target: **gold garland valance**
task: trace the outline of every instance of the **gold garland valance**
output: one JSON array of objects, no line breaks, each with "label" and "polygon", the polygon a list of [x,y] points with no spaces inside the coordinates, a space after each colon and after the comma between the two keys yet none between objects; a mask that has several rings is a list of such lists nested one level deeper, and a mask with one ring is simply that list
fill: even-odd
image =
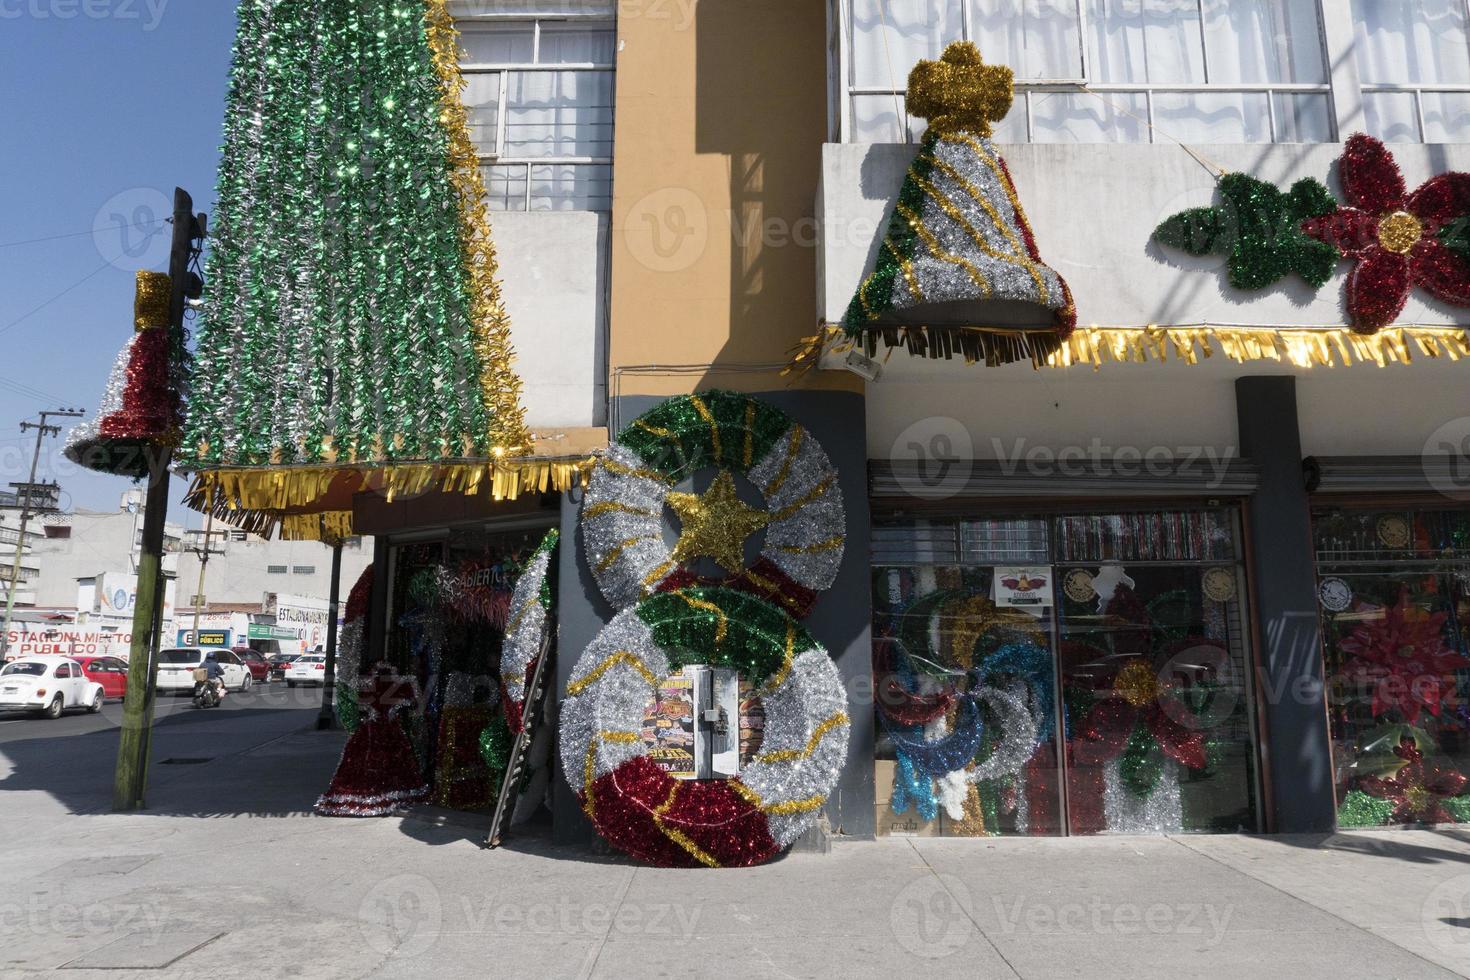
[{"label": "gold garland valance", "polygon": [[554,458],[521,457],[515,459],[381,465],[374,467],[296,467],[219,469],[197,472],[183,502],[191,508],[242,529],[267,536],[278,528],[282,537],[297,540],[326,540],[353,536],[352,511],[339,509],[341,501],[364,491],[381,494],[387,501],[437,492],[476,496],[487,492],[494,501],[512,501],[525,494],[564,490],[586,485],[593,464],[590,457]]},{"label": "gold garland valance", "polygon": [[1470,330],[1457,326],[1402,326],[1385,328],[1372,335],[1359,334],[1346,327],[1282,327],[1196,324],[1192,325],[1127,327],[1078,327],[1068,338],[1059,341],[1051,332],[1012,328],[895,326],[874,328],[859,337],[848,336],[836,324],[800,341],[784,374],[803,373],[817,367],[822,354],[861,349],[872,355],[883,349],[905,348],[911,354],[936,359],[961,358],[967,363],[997,364],[1029,359],[1036,368],[1091,364],[1096,370],[1106,361],[1122,363],[1175,360],[1194,365],[1217,354],[1237,363],[1272,360],[1303,368],[1371,363],[1380,366],[1411,363],[1416,354],[1429,359],[1470,357]]}]

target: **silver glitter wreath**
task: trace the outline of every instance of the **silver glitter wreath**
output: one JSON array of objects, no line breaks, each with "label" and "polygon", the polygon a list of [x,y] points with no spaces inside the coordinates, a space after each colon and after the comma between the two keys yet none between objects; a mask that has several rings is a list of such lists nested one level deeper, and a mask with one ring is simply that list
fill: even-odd
[{"label": "silver glitter wreath", "polygon": [[[850,731],[845,691],[836,667],[823,647],[816,646],[794,657],[778,683],[759,689],[766,715],[761,753],[746,767],[738,780],[759,797],[772,839],[784,850],[814,822],[821,807],[803,806],[799,813],[780,812],[830,795],[845,761]],[[634,606],[619,613],[587,647],[568,680],[568,696],[561,708],[560,751],[563,772],[574,791],[584,795],[590,783],[649,751],[640,734],[646,707],[671,671],[669,660]]]},{"label": "silver glitter wreath", "polygon": [[[583,501],[582,526],[592,572],[602,593],[614,608],[626,608],[656,591],[673,576],[688,572],[672,560],[670,547],[664,541],[665,498],[676,488],[673,475],[652,469],[630,448],[614,441],[596,463]],[[815,592],[829,588],[838,574],[845,548],[845,508],[837,473],[824,449],[803,427],[793,422],[768,450],[743,474],[764,496],[768,512],[776,516],[765,528],[761,555],[798,586]]]}]

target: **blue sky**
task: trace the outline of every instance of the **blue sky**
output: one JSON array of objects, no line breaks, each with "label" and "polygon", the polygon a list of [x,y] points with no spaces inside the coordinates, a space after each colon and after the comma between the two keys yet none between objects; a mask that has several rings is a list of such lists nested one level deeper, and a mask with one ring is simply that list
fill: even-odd
[{"label": "blue sky", "polygon": [[[43,409],[68,404],[95,409],[112,363],[130,333],[134,274],[139,267],[166,271],[170,228],[158,222],[167,217],[175,185],[193,194],[197,210],[211,211],[236,10],[233,0],[0,0],[0,484],[26,479],[35,434],[22,435],[18,424]],[[130,483],[125,480],[79,471],[59,454],[60,441],[52,440],[43,456],[43,474],[59,481],[73,505],[111,510]],[[177,502],[184,485],[176,480],[170,519],[184,521],[187,513]]]}]

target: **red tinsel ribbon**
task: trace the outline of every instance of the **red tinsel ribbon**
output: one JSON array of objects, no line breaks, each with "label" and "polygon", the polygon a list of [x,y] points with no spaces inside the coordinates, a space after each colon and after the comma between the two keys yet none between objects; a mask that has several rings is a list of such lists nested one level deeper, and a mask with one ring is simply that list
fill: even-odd
[{"label": "red tinsel ribbon", "polygon": [[727,578],[699,576],[686,567],[680,567],[656,586],[659,592],[669,592],[695,586],[724,586],[765,599],[783,608],[796,619],[805,618],[814,607],[817,599],[816,591],[802,586],[787,575],[771,560],[763,556],[747,569]]},{"label": "red tinsel ribbon", "polygon": [[141,331],[134,336],[126,372],[126,383],[122,395],[122,408],[99,421],[99,434],[105,438],[150,441],[163,443],[172,440],[181,428],[180,397],[170,384],[170,343],[167,329],[155,328]]},{"label": "red tinsel ribbon", "polygon": [[598,832],[611,843],[641,861],[664,867],[692,867],[696,866],[747,867],[767,862],[778,850],[770,835],[766,815],[734,790],[727,781],[676,780],[647,758],[638,756],[594,781],[584,804]]}]

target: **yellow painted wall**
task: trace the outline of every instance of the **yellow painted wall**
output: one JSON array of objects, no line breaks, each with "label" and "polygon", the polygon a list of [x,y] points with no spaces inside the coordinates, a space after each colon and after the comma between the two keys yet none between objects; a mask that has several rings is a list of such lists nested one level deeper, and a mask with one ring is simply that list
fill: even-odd
[{"label": "yellow painted wall", "polygon": [[[741,374],[741,368],[785,363],[797,341],[816,332],[818,315],[815,209],[821,150],[826,134],[826,13],[824,0],[620,0],[611,263],[610,345],[611,395],[674,395],[712,386],[759,392],[787,385],[776,370]],[[850,375],[812,372],[800,386],[861,391],[861,381]],[[644,365],[700,365],[689,373],[652,375]]]}]

